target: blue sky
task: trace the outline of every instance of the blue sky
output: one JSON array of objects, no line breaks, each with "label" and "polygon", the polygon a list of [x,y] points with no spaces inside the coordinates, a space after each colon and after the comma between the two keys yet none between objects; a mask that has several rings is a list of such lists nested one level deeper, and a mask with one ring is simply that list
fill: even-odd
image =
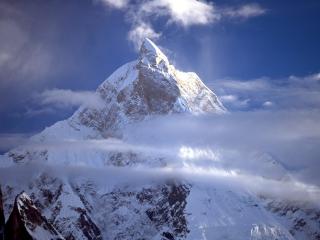
[{"label": "blue sky", "polygon": [[[39,131],[57,121],[66,118],[77,108],[77,104],[50,105],[42,103],[44,92],[54,89],[67,89],[71,94],[92,91],[118,67],[127,62],[137,58],[137,46],[143,37],[148,36],[159,45],[177,67],[183,70],[196,72],[208,86],[215,90],[227,107],[233,111],[255,111],[261,109],[275,111],[279,109],[317,109],[320,102],[319,92],[320,72],[319,56],[320,52],[320,2],[316,0],[302,1],[279,1],[275,0],[263,1],[201,1],[190,0],[168,1],[138,0],[134,1],[124,0],[115,1],[103,0],[93,0],[17,1],[1,0],[0,5],[0,130],[1,142],[7,141],[9,136],[16,140]],[[180,7],[172,3],[180,2]]]}]

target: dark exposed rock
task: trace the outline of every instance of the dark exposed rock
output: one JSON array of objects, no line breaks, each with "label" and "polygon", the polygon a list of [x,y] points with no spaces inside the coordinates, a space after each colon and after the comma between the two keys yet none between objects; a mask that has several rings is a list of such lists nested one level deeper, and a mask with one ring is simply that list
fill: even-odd
[{"label": "dark exposed rock", "polygon": [[[59,179],[51,176],[47,173],[44,173],[30,186],[37,189],[37,195],[32,196],[35,201],[35,205],[41,210],[50,209],[50,214],[47,215],[48,221],[67,239],[73,240],[74,239],[85,239],[91,240],[96,239],[101,239],[101,234],[100,230],[91,218],[90,214],[92,207],[85,197],[86,192],[82,192],[82,190],[93,190],[94,187],[88,183],[84,186],[76,186],[70,185],[71,189]],[[73,201],[78,201],[78,196],[82,204],[77,205],[63,206],[65,196],[71,194],[75,194]],[[60,215],[64,213],[65,209],[70,213],[70,217],[60,217]]]},{"label": "dark exposed rock", "polygon": [[[190,192],[190,186],[184,184],[172,182],[165,185],[161,187],[160,191],[158,190],[148,189],[143,191],[137,195],[138,199],[143,202],[153,203],[153,207],[149,208],[146,212],[150,220],[154,223],[156,227],[160,230],[163,226],[168,225],[170,229],[174,229],[172,233],[167,232],[166,236],[169,240],[168,236],[184,237],[188,234],[189,230],[187,224],[185,213],[184,211],[187,203],[186,199]],[[156,199],[158,199],[156,203],[155,202]]]},{"label": "dark exposed rock", "polygon": [[2,196],[1,185],[0,186],[0,240],[3,240],[4,239],[4,235],[5,221],[4,213],[3,204]]},{"label": "dark exposed rock", "polygon": [[14,161],[12,162],[18,163],[31,161],[35,159],[40,159],[47,160],[47,154],[48,154],[47,150],[39,151],[31,151],[27,150],[25,151],[21,151],[17,149],[15,149],[8,152],[8,157],[12,159]]},{"label": "dark exposed rock", "polygon": [[174,240],[174,238],[172,234],[168,232],[163,232],[162,235],[165,239],[163,240]]},{"label": "dark exposed rock", "polygon": [[29,197],[26,193],[23,192],[16,197],[13,209],[7,222],[5,226],[5,240],[41,240],[45,239],[58,240],[62,240],[64,239],[60,234],[47,220],[44,216],[42,216]]},{"label": "dark exposed rock", "polygon": [[85,209],[77,208],[76,211],[80,213],[79,220],[78,218],[77,224],[82,231],[84,235],[89,240],[102,240],[102,238],[101,233],[99,229],[91,219],[88,215]]},{"label": "dark exposed rock", "polygon": [[320,211],[315,207],[311,205],[309,206],[308,204],[304,205],[300,203],[287,201],[281,201],[271,200],[273,201],[268,201],[266,205],[266,209],[276,214],[282,218],[284,218],[288,221],[289,227],[289,232],[294,236],[302,233],[309,239],[320,239]]}]

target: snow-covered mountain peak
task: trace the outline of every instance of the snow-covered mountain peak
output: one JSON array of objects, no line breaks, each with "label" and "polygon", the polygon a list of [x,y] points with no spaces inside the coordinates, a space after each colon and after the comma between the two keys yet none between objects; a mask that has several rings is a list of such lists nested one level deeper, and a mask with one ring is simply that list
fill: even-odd
[{"label": "snow-covered mountain peak", "polygon": [[139,54],[139,61],[142,65],[143,64],[155,67],[156,66],[161,66],[161,65],[165,66],[169,66],[169,62],[167,57],[165,55],[150,39],[147,38],[146,37],[141,46]]},{"label": "snow-covered mountain peak", "polygon": [[[175,114],[225,113],[225,109],[213,91],[206,87],[196,73],[179,71],[169,63],[168,59],[151,40],[147,39],[142,44],[138,59],[120,67],[99,86],[95,94],[102,104],[81,106],[70,118],[56,123],[33,137],[31,143],[12,150],[0,158],[0,179],[4,186],[4,212],[10,215],[5,227],[6,239],[60,240],[69,239],[85,240],[120,239],[185,240],[226,239],[241,240],[245,239],[260,240],[294,240],[294,233],[299,236],[295,239],[319,239],[319,211],[306,211],[282,202],[269,202],[266,209],[263,200],[240,184],[255,179],[251,171],[246,174],[215,174],[213,168],[213,181],[208,181],[210,176],[204,173],[205,181],[200,180],[200,172],[193,175],[193,165],[189,164],[190,173],[181,171],[179,167],[189,163],[170,153],[175,149],[170,146],[167,151],[157,150],[157,146],[134,143],[143,134],[131,132],[127,125],[136,122],[143,122],[153,116]],[[262,154],[248,158],[254,162],[248,163],[249,169],[254,169],[256,175],[269,179],[282,181],[286,175],[286,169],[269,154]],[[199,158],[189,161],[209,169],[214,165]],[[1,188],[0,190],[0,240],[3,231],[4,219],[1,209]],[[274,213],[279,213],[284,220],[278,220]],[[181,165],[172,166],[173,161],[181,161]],[[130,140],[129,133],[136,136]],[[306,238],[297,238],[305,233]],[[177,178],[173,177],[177,168]],[[25,194],[22,190],[26,190],[30,195]],[[10,163],[20,165],[13,167]],[[239,176],[239,184],[235,182]],[[18,232],[18,237],[12,237]]]},{"label": "snow-covered mountain peak", "polygon": [[113,73],[98,87],[97,94],[102,100],[102,106],[92,107],[81,107],[72,118],[73,126],[78,125],[84,125],[87,127],[96,129],[105,136],[119,136],[114,133],[128,123],[141,121],[153,115],[164,115],[174,113],[189,113],[193,114],[204,113],[224,113],[225,109],[217,97],[201,80],[195,73],[178,71],[174,66],[169,63],[168,59],[158,47],[150,40],[146,38],[142,45],[138,59],[122,66]]},{"label": "snow-covered mountain peak", "polygon": [[[32,137],[32,144],[39,143],[45,147],[40,149],[37,145],[35,150],[32,146],[21,146],[7,153],[1,165],[8,166],[12,163],[41,162],[45,161],[70,165],[82,163],[96,166],[98,162],[82,156],[88,156],[77,151],[72,154],[75,158],[65,157],[68,151],[64,148],[51,148],[44,146],[47,142],[50,147],[52,142],[62,140],[79,140],[113,138],[125,139],[127,126],[133,123],[140,122],[159,115],[182,114],[224,113],[225,109],[214,92],[205,85],[196,73],[179,71],[174,66],[169,64],[168,60],[158,47],[150,40],[146,39],[142,45],[139,58],[120,67],[105,80],[97,89],[95,94],[100,104],[82,106],[68,119],[58,122]],[[114,158],[112,153],[110,158],[105,156],[106,152],[100,151],[95,159],[101,159],[100,164],[105,165],[116,165],[120,162],[113,163]],[[126,160],[126,165],[131,165],[135,162],[145,162],[143,158],[136,161]],[[78,157],[82,158],[81,162]]]}]

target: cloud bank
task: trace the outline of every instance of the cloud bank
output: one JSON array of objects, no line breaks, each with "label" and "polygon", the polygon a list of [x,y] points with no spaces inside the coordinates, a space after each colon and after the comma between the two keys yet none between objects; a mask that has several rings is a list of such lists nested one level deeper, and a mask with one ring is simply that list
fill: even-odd
[{"label": "cloud bank", "polygon": [[[152,144],[158,148],[169,148],[171,152],[174,145],[180,155],[201,156],[202,160],[198,160],[194,162],[204,168],[212,166],[217,166],[227,169],[236,169],[253,174],[269,174],[273,175],[274,170],[264,170],[265,162],[276,162],[279,168],[292,173],[301,180],[320,186],[320,179],[318,175],[319,170],[319,161],[320,151],[318,147],[320,143],[320,128],[318,123],[320,119],[320,114],[319,110],[294,110],[238,112],[231,113],[221,116],[200,116],[196,117],[176,116],[159,118],[159,119],[135,125],[127,131],[129,133],[128,141],[132,143],[144,145]],[[260,157],[263,161],[259,166]],[[180,152],[182,146],[184,150]]]},{"label": "cloud bank", "polygon": [[277,109],[317,109],[320,104],[320,73],[316,73],[305,76],[290,76],[286,78],[272,79],[273,78],[264,77],[256,79],[244,81],[233,79],[226,79],[216,80],[215,82],[209,83],[210,88],[211,88],[220,95],[223,102],[230,109],[234,110],[270,108]]},{"label": "cloud bank", "polygon": [[53,105],[59,107],[70,107],[79,106],[83,105],[89,107],[98,107],[98,108],[103,106],[103,101],[99,96],[99,95],[94,92],[90,91],[74,91],[67,89],[54,89],[50,90],[46,90],[40,94],[35,97],[40,100],[41,105]]}]

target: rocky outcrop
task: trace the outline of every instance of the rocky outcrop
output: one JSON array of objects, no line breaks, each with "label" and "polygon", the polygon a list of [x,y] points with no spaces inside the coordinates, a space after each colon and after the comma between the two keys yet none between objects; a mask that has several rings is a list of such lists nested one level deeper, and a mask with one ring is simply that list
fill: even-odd
[{"label": "rocky outcrop", "polygon": [[2,195],[1,184],[0,186],[0,240],[4,240],[4,236],[5,222],[4,211],[3,206],[3,202]]},{"label": "rocky outcrop", "polygon": [[[30,191],[36,192],[31,195],[37,208],[46,213],[46,217],[66,239],[89,240],[101,240],[102,238],[100,230],[90,215],[92,208],[86,199],[87,196],[83,195],[80,191],[80,189],[72,186],[58,178],[48,173],[42,173],[30,186]],[[67,202],[70,204],[65,204]]]},{"label": "rocky outcrop", "polygon": [[289,230],[292,235],[297,239],[313,239],[320,240],[320,211],[318,207],[307,204],[303,204],[295,202],[285,201],[281,201],[265,198],[262,199],[265,201],[265,206],[267,210],[274,213],[277,217]]},{"label": "rocky outcrop", "polygon": [[55,240],[62,240],[64,239],[61,235],[47,220],[44,216],[42,216],[29,197],[26,193],[22,192],[16,197],[13,209],[5,226],[5,240],[42,240],[46,239]]},{"label": "rocky outcrop", "polygon": [[105,206],[107,209],[104,214],[100,216],[101,226],[106,223],[107,227],[108,239],[120,240],[121,239],[185,239],[189,232],[187,220],[187,216],[185,210],[191,186],[182,182],[172,181],[166,183],[157,185],[143,187],[139,189],[125,188],[117,188],[110,192],[101,196],[100,206]]}]

